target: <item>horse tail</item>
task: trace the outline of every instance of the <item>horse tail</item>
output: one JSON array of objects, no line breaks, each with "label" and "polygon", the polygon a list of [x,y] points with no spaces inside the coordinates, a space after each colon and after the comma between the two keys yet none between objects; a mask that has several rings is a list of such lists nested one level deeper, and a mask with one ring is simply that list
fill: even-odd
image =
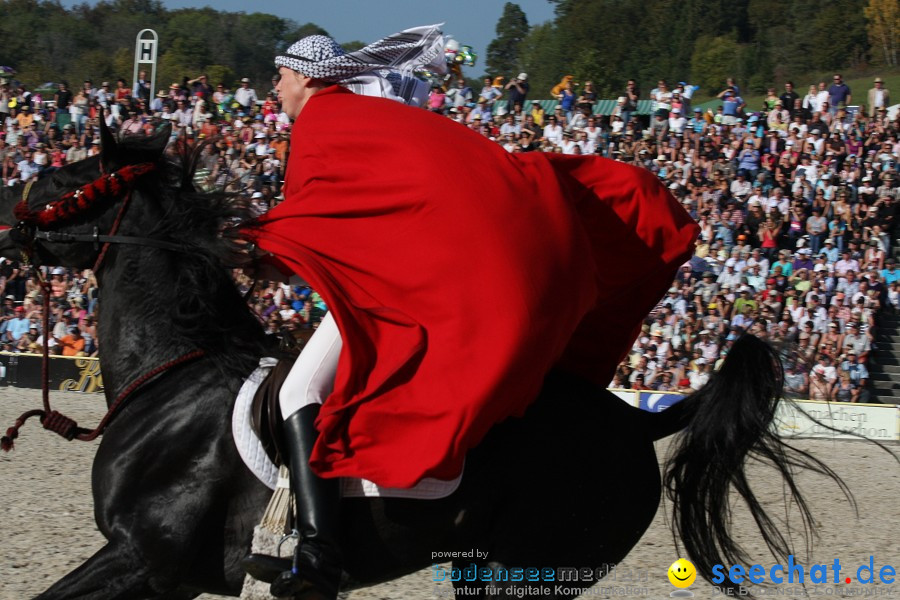
[{"label": "horse tail", "polygon": [[765,510],[748,482],[746,468],[749,459],[771,465],[783,478],[786,492],[799,509],[807,545],[815,534],[816,527],[807,503],[794,479],[795,469],[806,469],[828,476],[836,482],[852,502],[852,497],[846,485],[835,472],[815,457],[786,443],[778,437],[773,424],[777,406],[783,390],[783,369],[778,353],[765,342],[751,335],[745,335],[736,341],[719,372],[713,374],[705,386],[678,404],[659,414],[651,429],[661,437],[685,427],[673,444],[674,453],[667,463],[664,478],[667,495],[673,503],[673,533],[680,538],[698,573],[711,581],[714,565],[748,564],[746,551],[733,539],[730,529],[731,517],[730,491],[733,487],[744,500],[768,547],[775,556],[786,560],[793,550],[788,538]]}]

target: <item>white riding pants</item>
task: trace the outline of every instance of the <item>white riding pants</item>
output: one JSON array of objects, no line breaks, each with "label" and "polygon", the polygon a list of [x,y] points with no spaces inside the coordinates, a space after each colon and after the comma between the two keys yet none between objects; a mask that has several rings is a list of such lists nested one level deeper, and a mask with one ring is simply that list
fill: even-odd
[{"label": "white riding pants", "polygon": [[322,404],[333,390],[338,361],[342,345],[340,333],[330,311],[323,318],[318,328],[313,334],[297,359],[280,390],[279,401],[282,415],[285,419],[298,410],[310,404]]},{"label": "white riding pants", "polygon": [[[328,312],[302,351],[284,382],[279,395],[279,401],[282,414],[285,419],[301,408],[313,404],[322,404],[333,390],[338,361],[342,345],[340,333],[331,313]],[[461,474],[454,479],[447,481],[426,478],[412,488],[406,489],[383,488],[372,482],[364,479],[350,478],[344,479],[342,483],[342,495],[347,496],[367,497],[384,496],[429,500],[446,497],[456,490],[462,478]]]}]

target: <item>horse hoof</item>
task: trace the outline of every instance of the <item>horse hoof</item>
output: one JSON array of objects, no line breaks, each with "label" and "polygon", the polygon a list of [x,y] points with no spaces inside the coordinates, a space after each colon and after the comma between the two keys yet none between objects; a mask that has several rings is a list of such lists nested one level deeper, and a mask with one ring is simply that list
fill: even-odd
[{"label": "horse hoof", "polygon": [[245,572],[254,579],[268,583],[272,583],[283,573],[292,569],[292,561],[288,558],[282,558],[261,554],[251,554],[241,560],[241,566]]}]

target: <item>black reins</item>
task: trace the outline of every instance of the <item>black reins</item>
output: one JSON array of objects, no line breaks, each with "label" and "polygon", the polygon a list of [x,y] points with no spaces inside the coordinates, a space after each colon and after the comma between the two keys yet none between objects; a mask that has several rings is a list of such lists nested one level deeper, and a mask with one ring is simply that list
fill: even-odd
[{"label": "black reins", "polygon": [[117,235],[99,235],[99,229],[95,226],[93,234],[73,234],[51,231],[35,230],[32,239],[52,243],[67,243],[90,242],[94,243],[95,249],[100,250],[100,244],[114,243],[147,246],[162,249],[181,252],[187,250],[183,244],[145,237]]}]

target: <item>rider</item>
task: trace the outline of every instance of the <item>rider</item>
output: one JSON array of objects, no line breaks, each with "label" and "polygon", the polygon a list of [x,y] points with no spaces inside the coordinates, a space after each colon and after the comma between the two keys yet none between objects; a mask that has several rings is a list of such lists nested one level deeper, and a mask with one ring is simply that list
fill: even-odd
[{"label": "rider", "polygon": [[413,63],[443,60],[441,35],[435,27],[404,31],[350,55],[325,35],[305,37],[276,58],[282,109],[294,121],[283,201],[245,231],[266,254],[265,262],[285,274],[300,274],[325,298],[330,311],[302,353],[281,391],[293,492],[296,496],[301,539],[293,566],[272,584],[273,595],[285,596],[308,592],[335,599],[340,576],[337,477],[362,478],[383,486],[409,488],[426,478],[453,479],[460,474],[465,456],[498,421],[522,414],[538,393],[548,370],[559,367],[603,385],[630,346],[644,316],[669,286],[677,268],[691,255],[697,226],[651,173],[597,157],[564,157],[544,153],[509,154],[498,145],[447,118],[363,93],[408,100],[418,92],[402,72]]}]

